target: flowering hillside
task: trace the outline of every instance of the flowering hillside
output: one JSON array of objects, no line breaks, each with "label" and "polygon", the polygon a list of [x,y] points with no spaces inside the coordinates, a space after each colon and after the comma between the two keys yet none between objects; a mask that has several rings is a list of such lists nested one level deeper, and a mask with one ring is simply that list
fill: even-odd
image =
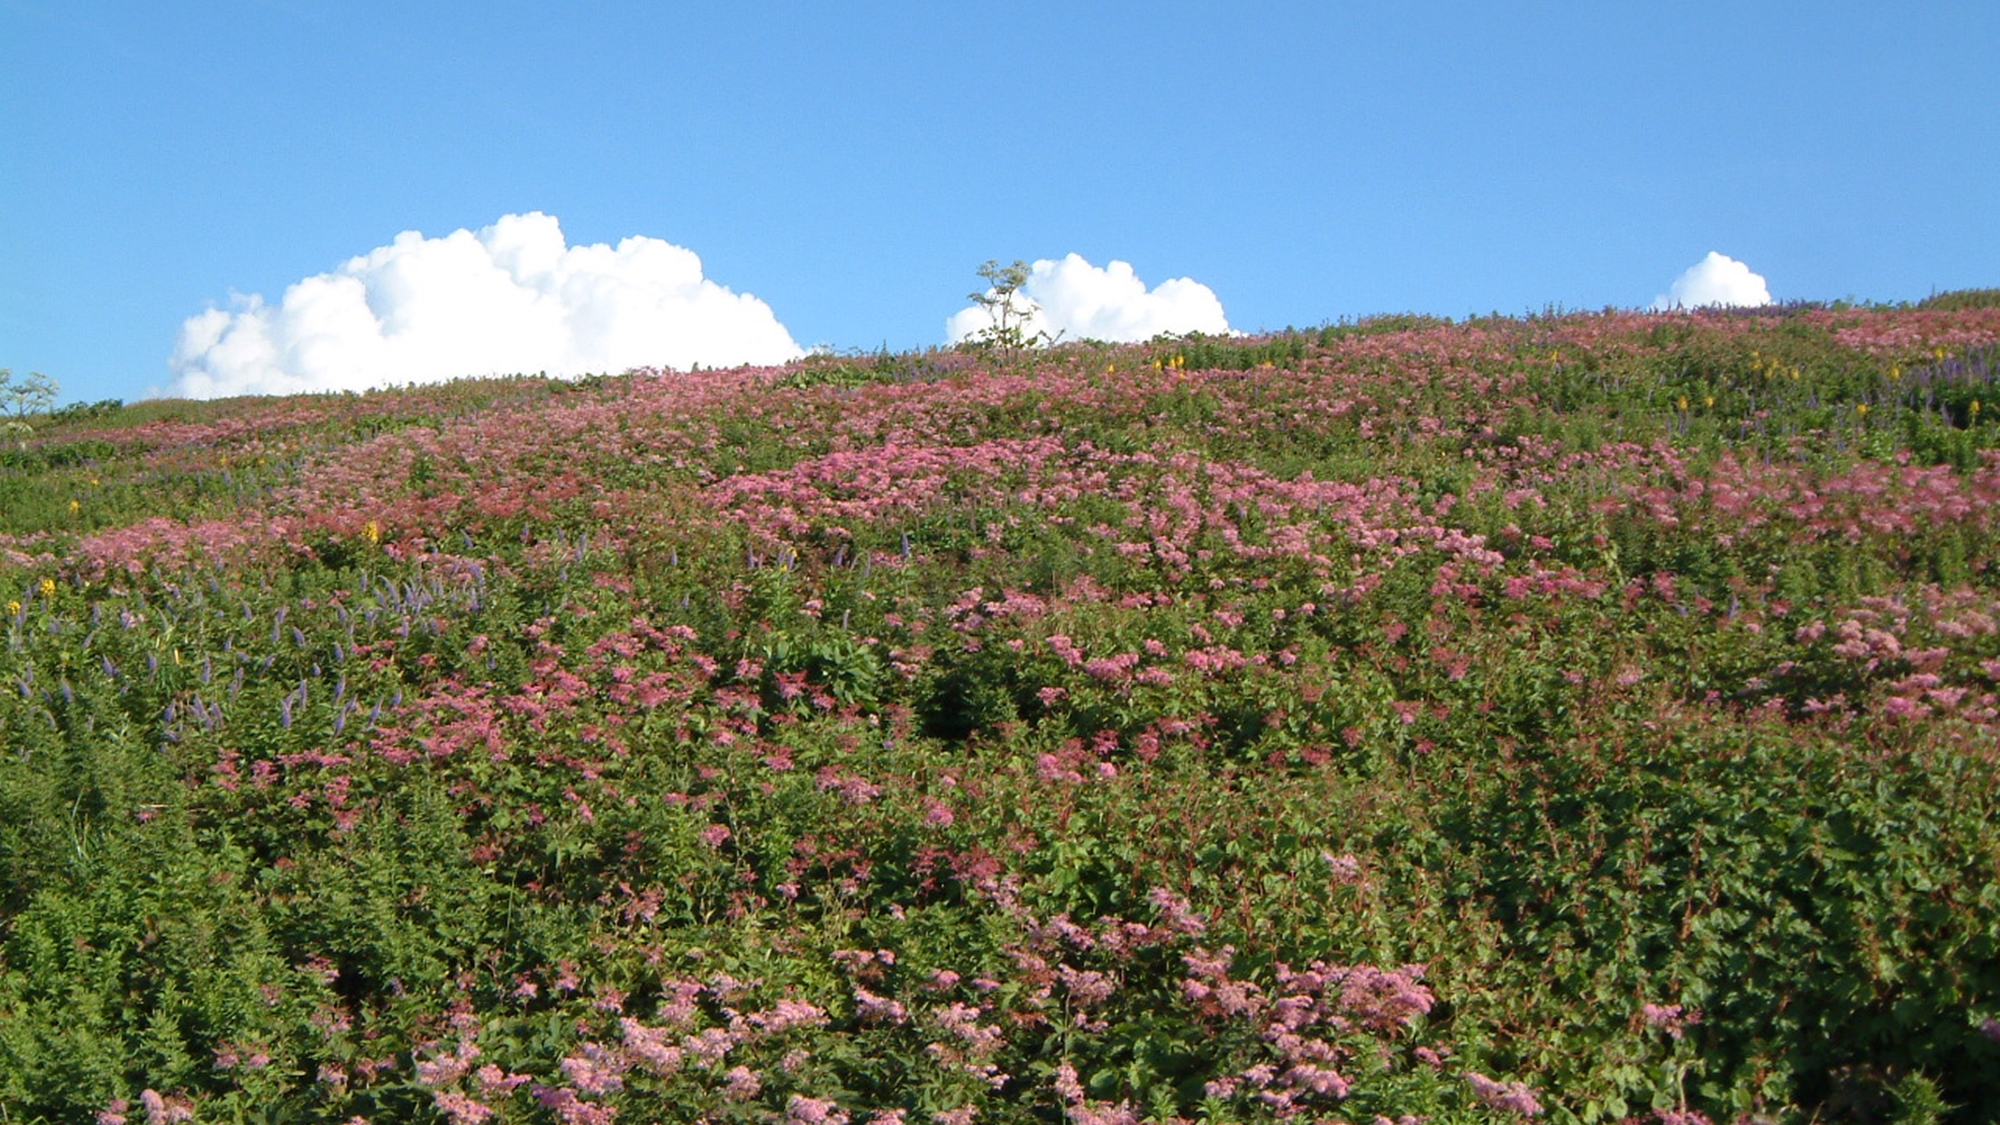
[{"label": "flowering hillside", "polygon": [[48,425],[0,459],[0,1118],[12,1121],[1001,1123],[1996,1120],[2000,1110],[2000,308],[1575,315],[1448,322],[1406,316],[1265,337],[810,359],[780,368],[473,382],[347,397],[154,403]]}]

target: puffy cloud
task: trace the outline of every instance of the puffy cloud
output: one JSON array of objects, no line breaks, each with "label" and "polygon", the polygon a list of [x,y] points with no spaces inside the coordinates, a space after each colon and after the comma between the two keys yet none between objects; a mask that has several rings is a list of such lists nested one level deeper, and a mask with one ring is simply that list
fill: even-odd
[{"label": "puffy cloud", "polygon": [[[1200,332],[1223,335],[1230,331],[1221,302],[1208,287],[1187,277],[1166,280],[1149,291],[1128,262],[1113,260],[1102,270],[1073,252],[1061,260],[1036,260],[1015,304],[1036,314],[1026,329],[1066,339],[1093,339],[1116,342],[1141,341],[1163,333]],[[955,313],[946,324],[948,340],[957,343],[992,325],[993,317],[987,309],[974,305]]]},{"label": "puffy cloud", "polygon": [[237,298],[232,309],[210,309],[184,322],[171,361],[174,394],[197,398],[341,390],[536,370],[566,375],[649,366],[677,367],[782,362],[802,352],[765,302],[705,279],[697,254],[659,239],[637,236],[610,244],[568,246],[555,217],[533,212],[507,216],[476,233],[463,229],[437,239],[406,231],[387,245],[289,287],[275,306],[256,295]]},{"label": "puffy cloud", "polygon": [[1654,311],[1709,306],[1761,306],[1773,303],[1764,277],[1751,271],[1747,265],[1712,250],[1704,259],[1684,272],[1672,283],[1667,293],[1656,297],[1651,307]]}]

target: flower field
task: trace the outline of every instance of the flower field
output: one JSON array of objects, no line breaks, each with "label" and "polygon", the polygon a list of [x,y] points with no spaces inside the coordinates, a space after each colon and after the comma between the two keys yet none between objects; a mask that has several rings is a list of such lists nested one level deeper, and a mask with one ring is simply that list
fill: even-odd
[{"label": "flower field", "polygon": [[0,466],[0,1121],[938,1123],[1995,1121],[2000,1106],[2000,307],[1957,307],[1373,319],[1311,331],[1024,352],[814,357],[783,368],[463,382],[356,396],[147,404],[46,424]]}]

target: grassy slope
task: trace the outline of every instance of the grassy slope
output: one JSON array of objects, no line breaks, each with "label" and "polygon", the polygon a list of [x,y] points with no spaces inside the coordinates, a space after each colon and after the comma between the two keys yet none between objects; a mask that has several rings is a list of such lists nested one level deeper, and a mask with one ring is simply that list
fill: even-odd
[{"label": "grassy slope", "polygon": [[122,1101],[276,1120],[519,1119],[897,1120],[1252,1119],[1281,1112],[1487,1121],[1537,1106],[1551,1119],[1592,1121],[1687,1111],[1918,1120],[1937,1098],[1991,1120],[2000,1060],[2000,834],[1995,825],[1997,311],[1936,309],[1376,322],[1267,338],[1067,347],[1009,364],[953,354],[814,359],[782,370],[464,383],[357,397],[142,406],[51,427],[0,462],[0,743],[0,1101],[12,1119],[73,1120]]}]

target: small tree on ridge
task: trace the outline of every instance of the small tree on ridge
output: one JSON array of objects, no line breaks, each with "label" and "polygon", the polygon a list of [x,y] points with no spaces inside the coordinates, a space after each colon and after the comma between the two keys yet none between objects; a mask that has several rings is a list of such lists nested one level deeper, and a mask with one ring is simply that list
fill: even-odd
[{"label": "small tree on ridge", "polygon": [[989,260],[976,271],[989,284],[988,288],[968,295],[971,300],[987,311],[993,323],[970,336],[970,342],[980,349],[998,352],[1011,361],[1027,348],[1038,343],[1053,342],[1045,331],[1028,332],[1028,326],[1039,313],[1020,291],[1031,275],[1031,267],[1019,259],[1004,267],[996,260]]},{"label": "small tree on ridge", "polygon": [[9,409],[17,420],[24,419],[31,414],[45,413],[52,409],[58,394],[58,384],[51,378],[39,372],[30,372],[18,386],[12,382],[12,369],[0,368],[0,404]]}]

